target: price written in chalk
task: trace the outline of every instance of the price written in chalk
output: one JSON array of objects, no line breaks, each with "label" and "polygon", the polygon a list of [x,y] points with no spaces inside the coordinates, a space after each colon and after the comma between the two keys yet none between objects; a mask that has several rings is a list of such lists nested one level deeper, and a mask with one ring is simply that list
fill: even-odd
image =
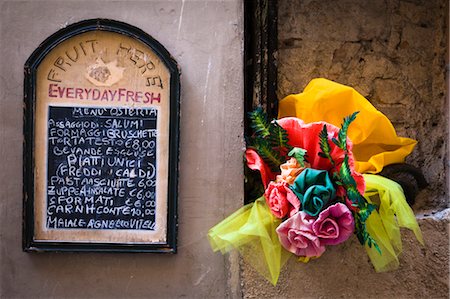
[{"label": "price written in chalk", "polygon": [[101,108],[50,106],[48,114],[47,194],[46,227],[50,229],[110,229],[155,230],[156,198],[156,156],[158,132],[157,127],[158,110],[154,108]]}]

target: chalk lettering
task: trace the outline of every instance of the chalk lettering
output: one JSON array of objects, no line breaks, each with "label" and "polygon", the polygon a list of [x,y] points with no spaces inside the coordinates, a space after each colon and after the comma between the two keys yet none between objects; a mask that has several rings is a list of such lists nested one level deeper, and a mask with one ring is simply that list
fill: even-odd
[{"label": "chalk lettering", "polygon": [[[48,124],[47,196],[46,225],[48,229],[117,229],[154,230],[156,226],[156,156],[158,132],[157,123],[158,110],[154,108],[103,108],[50,106]],[[71,97],[88,96],[88,92],[81,89],[62,86],[52,82],[49,86],[49,97]],[[116,97],[120,92],[111,93],[104,91],[99,97],[109,96]],[[89,91],[91,97],[95,99],[97,89]],[[141,98],[142,94],[133,93],[134,100]]]}]

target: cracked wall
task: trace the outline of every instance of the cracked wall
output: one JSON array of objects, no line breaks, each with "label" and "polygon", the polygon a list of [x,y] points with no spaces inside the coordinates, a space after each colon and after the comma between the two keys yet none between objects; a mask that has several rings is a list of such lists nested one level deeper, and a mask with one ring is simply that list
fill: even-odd
[{"label": "cracked wall", "polygon": [[278,54],[278,99],[290,94],[301,92],[310,80],[317,77],[324,77],[353,87],[391,119],[399,135],[416,139],[419,143],[407,162],[421,168],[429,184],[428,188],[419,193],[414,208],[425,237],[426,247],[422,248],[409,232],[403,231],[404,251],[400,258],[400,268],[397,272],[377,274],[373,270],[364,250],[353,237],[342,246],[331,248],[319,259],[306,264],[298,263],[292,258],[284,268],[278,286],[274,287],[262,279],[247,266],[243,265],[243,289],[246,298],[266,297],[275,298],[340,298],[393,297],[400,298],[415,297],[448,298],[448,292],[448,200],[447,185],[448,119],[446,66],[448,35],[448,1],[443,0],[429,1],[413,0],[409,1],[387,0],[298,1],[280,0],[278,16],[279,49]]}]

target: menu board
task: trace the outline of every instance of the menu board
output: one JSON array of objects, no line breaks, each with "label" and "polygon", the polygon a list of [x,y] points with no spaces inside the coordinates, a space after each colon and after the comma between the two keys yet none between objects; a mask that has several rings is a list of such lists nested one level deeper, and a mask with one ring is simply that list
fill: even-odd
[{"label": "menu board", "polygon": [[62,229],[66,228],[155,230],[156,198],[156,166],[157,110],[152,108],[93,108],[49,106],[47,165],[47,201],[46,228]]},{"label": "menu board", "polygon": [[[25,207],[25,231],[24,250],[88,250],[85,248],[125,251],[131,250],[169,252],[175,252],[176,216],[176,188],[178,149],[178,119],[179,75],[177,66],[162,46],[149,36],[135,27],[114,21],[100,19],[84,21],[64,29],[49,39],[33,53],[26,65],[25,116],[25,128],[32,129],[25,143],[24,193]],[[91,24],[105,23],[101,31]]]}]

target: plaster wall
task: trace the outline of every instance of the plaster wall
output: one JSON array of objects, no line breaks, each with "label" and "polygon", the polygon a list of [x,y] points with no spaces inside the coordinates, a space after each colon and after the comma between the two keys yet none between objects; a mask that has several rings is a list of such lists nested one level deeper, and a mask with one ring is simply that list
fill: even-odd
[{"label": "plaster wall", "polygon": [[[242,2],[238,0],[219,1],[0,1],[0,183],[0,298],[221,298],[239,294],[234,270],[227,271],[231,267],[228,258],[212,252],[206,238],[208,229],[239,207],[243,201],[242,153],[243,145],[243,13]],[[178,255],[139,254],[57,253],[32,254],[22,252],[22,153],[23,65],[35,48],[47,37],[68,24],[91,18],[111,18],[139,27],[163,44],[179,63],[182,73],[180,162]]]},{"label": "plaster wall", "polygon": [[414,208],[425,239],[425,247],[421,247],[409,231],[403,231],[403,253],[400,257],[400,266],[397,271],[388,273],[375,273],[365,252],[354,236],[342,246],[329,248],[321,258],[305,264],[297,262],[292,258],[284,268],[277,287],[272,286],[261,278],[247,266],[243,264],[243,294],[247,298],[448,298],[449,290],[448,181],[448,114],[446,65],[448,42],[448,0],[429,1],[367,0],[344,0],[340,1],[279,1],[278,98],[282,98],[291,93],[300,93],[312,78],[324,77],[353,87],[391,119],[399,135],[416,139],[420,142],[407,162],[421,168],[430,186],[419,193]]}]

